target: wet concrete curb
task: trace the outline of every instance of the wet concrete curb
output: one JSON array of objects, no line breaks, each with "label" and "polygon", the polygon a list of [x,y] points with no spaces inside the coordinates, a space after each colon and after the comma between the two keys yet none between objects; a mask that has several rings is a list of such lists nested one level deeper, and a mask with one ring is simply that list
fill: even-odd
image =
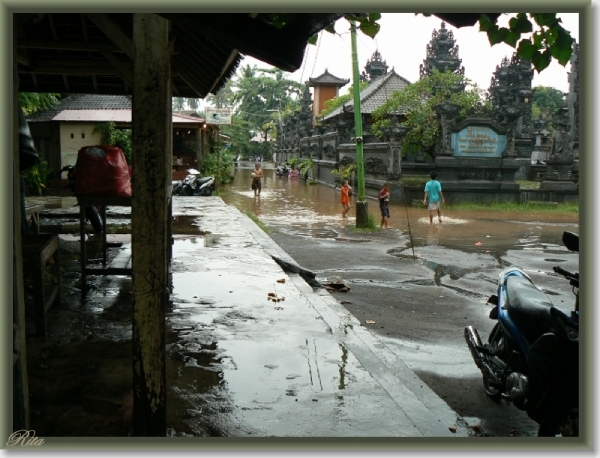
[{"label": "wet concrete curb", "polygon": [[[325,289],[314,289],[298,274],[286,273],[296,288],[319,314],[330,329],[332,337],[345,345],[369,373],[378,382],[424,437],[465,437],[469,436],[465,422],[401,360],[384,344],[374,335],[366,329]],[[284,250],[249,218],[234,207],[226,206],[232,216],[231,220],[240,222],[266,253],[291,263],[298,264]]]}]

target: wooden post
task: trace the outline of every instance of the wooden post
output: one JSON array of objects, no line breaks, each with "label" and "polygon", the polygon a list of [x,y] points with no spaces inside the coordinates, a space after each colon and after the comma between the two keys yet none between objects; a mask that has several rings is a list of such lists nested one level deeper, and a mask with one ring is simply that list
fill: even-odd
[{"label": "wooden post", "polygon": [[168,283],[168,253],[170,248],[168,234],[171,180],[170,176],[172,131],[171,82],[169,43],[169,21],[154,14],[134,13],[133,36],[135,52],[132,123],[133,176],[132,223],[132,277],[134,301],[133,332],[133,370],[134,400],[133,419],[135,436],[164,436],[166,431],[165,313]]},{"label": "wooden post", "polygon": [[16,35],[18,28],[16,23],[19,15],[14,15],[13,40],[13,81],[12,102],[13,120],[11,133],[13,140],[13,194],[13,290],[13,343],[13,388],[12,431],[29,430],[29,399],[26,352],[26,329],[24,295],[21,223],[21,214],[19,157],[18,108],[18,88],[19,84],[17,68],[17,60]]}]

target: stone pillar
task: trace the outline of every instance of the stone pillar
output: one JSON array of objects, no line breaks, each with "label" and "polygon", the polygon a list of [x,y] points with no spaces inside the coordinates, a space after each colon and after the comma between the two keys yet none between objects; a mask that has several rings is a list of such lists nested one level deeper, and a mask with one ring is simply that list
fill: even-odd
[{"label": "stone pillar", "polygon": [[169,21],[154,14],[135,13],[133,17],[133,38],[135,50],[132,123],[133,168],[137,172],[133,181],[132,222],[132,267],[134,312],[133,317],[133,373],[134,395],[133,423],[135,436],[166,436],[165,311],[167,300],[169,239],[168,235],[171,174],[172,115],[171,110],[171,78],[169,44]]}]

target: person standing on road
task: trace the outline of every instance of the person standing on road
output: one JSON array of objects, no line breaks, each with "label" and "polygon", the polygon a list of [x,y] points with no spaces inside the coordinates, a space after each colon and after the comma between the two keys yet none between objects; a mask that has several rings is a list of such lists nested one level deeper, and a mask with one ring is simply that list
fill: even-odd
[{"label": "person standing on road", "polygon": [[441,202],[445,203],[445,199],[442,192],[441,183],[437,179],[437,173],[433,170],[430,174],[430,180],[426,183],[424,191],[424,197],[423,204],[428,205],[430,224],[432,223],[434,214],[437,212],[439,224],[442,222],[441,215]]},{"label": "person standing on road", "polygon": [[382,188],[379,193],[379,203],[381,214],[381,221],[380,226],[382,229],[385,225],[386,230],[391,227],[388,224],[389,219],[390,215],[389,210],[390,186],[390,182],[385,182]]},{"label": "person standing on road", "polygon": [[347,217],[347,214],[350,208],[350,194],[352,189],[348,184],[348,180],[343,180],[341,188],[341,203],[343,207],[343,217]]},{"label": "person standing on road", "polygon": [[263,172],[261,168],[259,162],[255,163],[255,168],[252,173],[251,175],[253,178],[252,184],[252,188],[254,192],[255,197],[260,195],[261,189],[261,179],[263,175]]}]

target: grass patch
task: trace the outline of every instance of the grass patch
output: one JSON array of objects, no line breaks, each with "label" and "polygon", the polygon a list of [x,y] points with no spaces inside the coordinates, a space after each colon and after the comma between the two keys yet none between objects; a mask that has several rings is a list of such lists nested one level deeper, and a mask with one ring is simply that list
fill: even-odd
[{"label": "grass patch", "polygon": [[430,176],[404,176],[401,180],[406,187],[417,187],[424,188],[425,184],[430,180]]},{"label": "grass patch", "polygon": [[521,190],[522,189],[540,189],[541,182],[540,181],[522,180],[515,180],[519,185]]},{"label": "grass patch", "polygon": [[246,210],[246,215],[262,230],[266,233],[268,234],[272,232],[272,229],[263,223],[253,212],[247,211]]},{"label": "grass patch", "polygon": [[363,228],[359,228],[355,226],[351,227],[352,232],[359,233],[369,233],[378,231],[382,230],[379,225],[379,224],[376,220],[375,216],[373,214],[369,214],[368,217],[367,223],[367,227]]},{"label": "grass patch", "polygon": [[445,205],[444,208],[461,211],[475,211],[479,210],[517,212],[531,212],[568,213],[579,213],[579,204],[575,202],[573,203],[559,203],[555,205],[548,203],[536,203],[530,202],[525,204],[521,204],[512,202],[499,202],[481,203],[470,203],[470,202],[450,204]]}]

